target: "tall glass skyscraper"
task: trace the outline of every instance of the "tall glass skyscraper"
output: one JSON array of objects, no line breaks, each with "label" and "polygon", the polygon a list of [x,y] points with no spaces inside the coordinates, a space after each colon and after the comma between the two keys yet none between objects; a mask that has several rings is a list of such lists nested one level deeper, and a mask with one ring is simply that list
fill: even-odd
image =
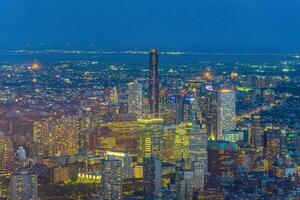
[{"label": "tall glass skyscraper", "polygon": [[149,158],[145,158],[143,164],[143,175],[144,191],[145,197],[151,199],[159,199],[161,195],[162,173],[162,169],[161,162],[158,158],[152,157],[147,157]]},{"label": "tall glass skyscraper", "polygon": [[151,49],[150,52],[150,56],[149,75],[149,92],[148,90],[150,109],[150,113],[155,115],[155,117],[158,117],[159,115],[159,87],[158,68],[158,50],[156,49]]},{"label": "tall glass skyscraper", "polygon": [[11,200],[28,199],[37,199],[38,197],[38,182],[37,175],[33,173],[29,173],[28,171],[24,171],[20,172],[16,172],[10,176],[10,198]]},{"label": "tall glass skyscraper", "polygon": [[146,118],[142,119],[138,119],[138,132],[139,136],[138,143],[139,154],[138,159],[139,162],[143,162],[143,159],[146,157],[154,156],[158,158],[160,158],[162,154],[161,149],[162,151],[162,146],[161,148],[163,137],[163,119],[161,118]]},{"label": "tall glass skyscraper", "polygon": [[205,174],[207,171],[207,142],[208,144],[207,130],[203,128],[200,128],[200,126],[194,126],[190,133],[190,161],[192,162],[192,166],[194,173],[194,179],[195,179],[194,183],[194,187],[197,189],[203,190],[204,189],[205,179]]},{"label": "tall glass skyscraper", "polygon": [[140,84],[136,79],[134,82],[130,82],[128,85],[128,113],[133,113],[137,114],[138,117],[141,117],[143,113],[143,105],[142,88],[142,84]]},{"label": "tall glass skyscraper", "polygon": [[235,106],[236,100],[236,95],[234,90],[230,89],[220,89],[218,92],[218,130],[217,137],[218,141],[223,139],[223,134],[229,133],[231,130],[235,130],[236,126],[235,118],[236,114],[236,104]]},{"label": "tall glass skyscraper", "polygon": [[9,137],[5,136],[4,135],[0,130],[0,175],[9,173],[12,169],[13,161],[13,145]]},{"label": "tall glass skyscraper", "polygon": [[122,166],[122,162],[121,160],[117,160],[112,157],[107,160],[101,160],[102,173],[101,174],[101,179],[102,195],[104,199],[109,200],[119,200],[123,199],[123,187]]}]

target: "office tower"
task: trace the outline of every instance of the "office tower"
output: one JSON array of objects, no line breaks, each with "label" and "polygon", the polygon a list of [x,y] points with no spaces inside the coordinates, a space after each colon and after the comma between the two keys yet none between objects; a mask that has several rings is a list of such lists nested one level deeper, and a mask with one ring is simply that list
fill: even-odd
[{"label": "office tower", "polygon": [[119,103],[119,96],[117,87],[113,87],[110,92],[109,96],[109,100],[111,104],[118,105]]},{"label": "office tower", "polygon": [[176,99],[176,120],[177,124],[181,123],[182,122],[188,122],[192,121],[192,104],[191,97],[188,96],[186,92],[181,92],[177,94]]},{"label": "office tower", "polygon": [[190,134],[189,138],[190,142],[190,160],[193,161],[206,161],[207,159],[207,144],[208,140],[207,131],[205,128],[202,128],[199,126],[194,125],[192,129],[190,129]]},{"label": "office tower", "polygon": [[138,117],[141,117],[143,113],[143,99],[142,88],[142,84],[140,84],[136,79],[135,81],[128,84],[128,113],[133,113],[137,114]]},{"label": "office tower", "polygon": [[38,198],[38,182],[37,175],[26,171],[21,171],[23,172],[18,172],[11,175],[10,182],[10,199],[13,200],[20,200],[18,199],[27,200],[37,200]]},{"label": "office tower", "polygon": [[192,169],[194,176],[194,181],[193,186],[194,184],[194,190],[201,191],[205,190],[204,189],[205,183],[205,175],[207,172],[207,160],[202,160],[204,161],[193,161],[191,167],[192,165]]},{"label": "office tower", "polygon": [[280,137],[279,132],[267,132],[265,136],[265,155],[267,160],[269,164],[273,164],[276,161],[280,154]]},{"label": "office tower", "polygon": [[60,156],[66,156],[64,155],[72,156],[78,153],[77,132],[77,120],[71,117],[67,117],[63,116],[59,119],[58,119],[52,123],[51,130],[53,134],[54,141],[55,147],[55,155]]},{"label": "office tower", "polygon": [[154,156],[158,158],[161,158],[162,150],[163,128],[163,119],[159,118],[144,118],[142,119],[138,119],[138,127],[139,125],[138,132],[139,136],[138,141],[138,151],[139,149],[138,156],[138,160],[141,164],[142,163],[145,156],[146,157]]},{"label": "office tower", "polygon": [[189,159],[190,151],[190,136],[193,125],[191,122],[184,122],[182,123],[181,123],[177,126],[175,134],[175,143],[174,141],[175,149],[175,159],[178,161],[187,160]]},{"label": "office tower", "polygon": [[6,174],[11,172],[12,171],[13,161],[13,148],[12,143],[9,137],[5,136],[4,135],[1,131],[0,134],[0,175],[2,174]]},{"label": "office tower", "polygon": [[114,119],[114,120],[111,124],[111,129],[113,134],[117,136],[116,139],[116,145],[117,145],[115,150],[126,151],[130,153],[136,153],[137,149],[138,129],[138,122],[136,114],[135,114],[129,113],[131,114],[117,114]]},{"label": "office tower", "polygon": [[161,112],[166,112],[170,111],[172,103],[171,105],[171,93],[167,91],[162,88],[161,87],[160,94],[160,105],[159,107]]},{"label": "office tower", "polygon": [[175,148],[174,144],[175,140],[175,133],[176,127],[174,126],[166,126],[164,130],[163,136],[162,151],[162,161],[164,162],[173,163],[176,161],[175,158],[175,152],[174,154]]},{"label": "office tower", "polygon": [[61,183],[65,182],[70,181],[70,168],[67,166],[58,166],[53,168],[53,182],[56,183]]},{"label": "office tower", "polygon": [[207,143],[208,141],[207,130],[203,128],[200,128],[200,126],[194,126],[190,134],[190,160],[192,163],[192,165],[194,173],[195,181],[194,185],[196,189],[198,189],[203,190],[204,186],[205,176],[206,171],[207,173]]},{"label": "office tower", "polygon": [[180,169],[177,169],[176,172],[176,186],[177,200],[191,200],[193,199],[194,187],[194,175],[193,171]]},{"label": "office tower", "polygon": [[108,200],[119,200],[123,199],[123,187],[122,166],[122,161],[108,158],[110,159],[106,160],[101,160],[101,166],[102,170],[101,175],[101,187],[102,195],[103,199]]},{"label": "office tower", "polygon": [[35,121],[33,124],[33,141],[35,149],[35,155],[39,162],[43,157],[54,156],[53,147],[54,149],[52,141],[53,140],[52,135],[50,131],[50,128],[51,118],[47,118],[49,119],[44,119],[39,121]]},{"label": "office tower", "polygon": [[190,113],[190,121],[192,121],[194,125],[206,124],[202,121],[202,116],[201,112],[200,107],[198,96],[196,92],[195,93],[194,91],[193,96],[190,97],[191,110]]},{"label": "office tower", "polygon": [[76,154],[78,152],[77,133],[77,126],[76,128],[77,123],[78,122],[71,117],[64,117],[64,116],[60,119],[59,119],[55,125],[56,130],[55,133],[55,139],[57,144],[57,155],[67,155],[71,156]]},{"label": "office tower", "polygon": [[236,103],[235,91],[231,89],[220,89],[218,92],[218,130],[217,137],[218,141],[223,139],[223,134],[227,134],[228,133],[232,130],[236,130],[236,123],[235,119],[236,113],[235,103]]},{"label": "office tower", "polygon": [[252,123],[250,131],[250,144],[255,148],[257,152],[262,152],[263,144],[263,137],[264,131],[262,127],[261,126],[261,119],[260,115],[254,115],[252,118]]},{"label": "office tower", "polygon": [[67,117],[63,116],[58,119],[54,119],[50,118],[41,120],[42,121],[37,121],[33,123],[33,141],[35,153],[35,157],[39,163],[41,162],[43,157],[58,156],[68,155],[70,156],[75,155],[78,151],[80,143],[78,141],[84,142],[82,137],[79,137],[79,135],[83,129],[79,129],[80,123],[85,125],[83,126],[87,126],[88,122],[80,119],[76,116],[71,116]]},{"label": "office tower", "polygon": [[22,147],[24,146],[19,146],[19,147],[16,152],[16,158],[15,162],[17,165],[17,169],[21,169],[25,167],[26,163],[26,152],[24,148]]},{"label": "office tower", "polygon": [[209,141],[208,144],[208,172],[212,174],[213,175],[218,175],[216,176],[225,175],[234,176],[236,175],[237,167],[238,145],[236,143],[224,141]]},{"label": "office tower", "polygon": [[176,102],[176,97],[169,92],[165,90],[161,89],[160,98],[160,118],[161,116],[164,120],[164,124],[167,125],[171,125],[175,123],[176,123],[176,105],[175,100]]},{"label": "office tower", "polygon": [[216,138],[217,130],[217,122],[218,116],[217,105],[217,91],[213,89],[213,85],[211,84],[206,84],[208,85],[203,85],[201,98],[200,100],[202,103],[201,110],[202,112],[201,113],[202,115],[208,131],[208,135],[209,135],[211,139]]},{"label": "office tower", "polygon": [[92,143],[90,143],[92,140],[93,134],[92,136],[91,132],[94,128],[98,127],[99,121],[100,121],[100,117],[98,113],[95,113],[88,109],[86,110],[80,110],[79,114],[73,116],[72,118],[74,119],[74,123],[77,123],[76,126],[78,150],[80,152],[85,152],[91,149]]},{"label": "office tower", "polygon": [[79,152],[84,152],[87,150],[88,136],[88,130],[91,123],[91,119],[88,112],[82,112],[78,117],[76,121],[77,121],[76,127],[77,131],[77,140],[78,148]]},{"label": "office tower", "polygon": [[150,52],[150,57],[149,76],[149,92],[148,90],[150,109],[150,113],[157,117],[159,116],[159,86],[158,67],[158,50],[156,49],[151,49]]},{"label": "office tower", "polygon": [[143,178],[144,190],[144,194],[146,198],[159,198],[161,195],[162,174],[161,161],[157,158],[150,156],[152,157],[146,158],[144,159],[143,166]]},{"label": "office tower", "polygon": [[133,178],[134,168],[133,170],[132,160],[132,156],[125,152],[111,151],[107,151],[106,154],[109,158],[113,158],[117,160],[121,160],[122,162],[122,174],[123,178]]}]

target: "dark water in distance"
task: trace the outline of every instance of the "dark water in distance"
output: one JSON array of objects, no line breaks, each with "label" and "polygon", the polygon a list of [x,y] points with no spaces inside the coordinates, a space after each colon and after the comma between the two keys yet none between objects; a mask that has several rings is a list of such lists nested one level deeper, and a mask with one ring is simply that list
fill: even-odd
[{"label": "dark water in distance", "polygon": [[[62,54],[54,53],[52,54],[17,55],[10,55],[0,54],[0,64],[11,64],[31,62],[35,60],[45,63],[50,63],[69,60],[72,61],[82,60],[83,61],[96,61],[106,63],[114,63],[131,64],[148,65],[148,54],[137,54],[115,53],[91,54],[87,53],[77,54]],[[179,64],[195,64],[206,63],[229,62],[234,62],[257,63],[274,63],[290,59],[294,59],[292,55],[288,54],[262,54],[258,55],[250,54],[187,54],[173,55],[159,54],[159,62],[162,64],[174,63]]]}]

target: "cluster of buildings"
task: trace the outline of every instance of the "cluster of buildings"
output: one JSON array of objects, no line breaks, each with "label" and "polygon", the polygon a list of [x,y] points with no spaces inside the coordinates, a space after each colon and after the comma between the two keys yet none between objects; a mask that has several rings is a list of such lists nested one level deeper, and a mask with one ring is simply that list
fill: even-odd
[{"label": "cluster of buildings", "polygon": [[[251,75],[242,76],[234,72],[224,75],[215,76],[211,70],[207,69],[199,76],[192,76],[190,80],[181,87],[176,89],[164,86],[160,81],[157,49],[151,49],[147,88],[138,77],[128,83],[125,91],[116,86],[112,86],[101,103],[84,105],[72,113],[42,117],[32,121],[32,130],[22,145],[14,146],[10,136],[0,132],[0,176],[9,178],[9,199],[37,199],[42,198],[39,191],[42,185],[49,187],[56,185],[64,186],[93,185],[92,192],[78,192],[64,193],[80,198],[111,200],[122,199],[246,199],[296,199],[300,197],[300,134],[299,129],[272,123],[265,114],[277,106],[282,106],[288,102],[287,95],[276,94],[278,78],[263,77]],[[121,97],[123,92],[126,96],[126,103]]]}]

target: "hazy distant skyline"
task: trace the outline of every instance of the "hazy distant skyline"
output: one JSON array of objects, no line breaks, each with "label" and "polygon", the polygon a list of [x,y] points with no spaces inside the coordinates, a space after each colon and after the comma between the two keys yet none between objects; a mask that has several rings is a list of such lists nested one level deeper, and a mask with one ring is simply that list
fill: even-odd
[{"label": "hazy distant skyline", "polygon": [[92,49],[144,49],[155,47],[164,50],[184,50],[225,52],[286,51],[300,51],[300,1],[296,0],[178,0],[154,0],[150,1],[142,0],[90,0],[86,1],[80,0],[0,0],[0,49],[12,49],[27,48],[31,49],[46,48]]}]

